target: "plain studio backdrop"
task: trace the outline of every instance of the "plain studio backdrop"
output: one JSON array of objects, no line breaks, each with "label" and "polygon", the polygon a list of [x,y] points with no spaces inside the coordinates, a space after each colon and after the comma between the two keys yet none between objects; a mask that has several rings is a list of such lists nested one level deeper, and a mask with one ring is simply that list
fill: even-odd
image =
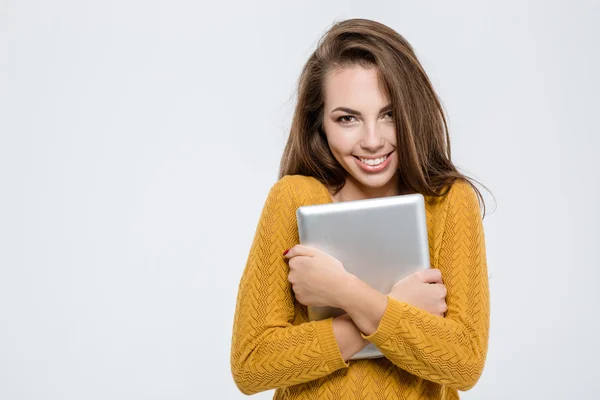
[{"label": "plain studio backdrop", "polygon": [[[484,183],[496,198],[483,189],[489,212],[484,221],[491,292],[491,336],[485,371],[475,388],[460,395],[466,399],[597,399],[600,349],[599,308],[600,259],[592,248],[599,243],[599,173],[600,4],[590,1],[420,2],[336,1],[204,3],[196,1],[0,1],[0,399],[242,399],[230,373],[231,331],[238,285],[268,190],[276,182],[278,165],[291,122],[298,74],[321,35],[336,21],[355,17],[379,20],[409,39],[438,92],[449,118],[453,160],[462,171]],[[272,390],[252,398],[271,399]]]}]

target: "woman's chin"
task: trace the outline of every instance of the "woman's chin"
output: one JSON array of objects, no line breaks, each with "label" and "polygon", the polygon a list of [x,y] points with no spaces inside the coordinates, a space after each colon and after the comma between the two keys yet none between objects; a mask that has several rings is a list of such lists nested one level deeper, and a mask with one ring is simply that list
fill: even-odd
[{"label": "woman's chin", "polygon": [[395,179],[395,174],[386,173],[376,174],[353,173],[352,176],[354,181],[361,186],[373,190],[380,189],[385,187],[391,184],[391,181]]}]

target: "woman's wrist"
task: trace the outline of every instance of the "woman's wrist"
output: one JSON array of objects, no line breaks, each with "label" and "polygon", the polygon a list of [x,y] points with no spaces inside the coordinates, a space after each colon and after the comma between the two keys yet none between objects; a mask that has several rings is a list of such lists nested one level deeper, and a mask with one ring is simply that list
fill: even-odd
[{"label": "woman's wrist", "polygon": [[342,287],[338,299],[339,304],[335,306],[346,311],[360,331],[366,335],[370,335],[376,331],[387,307],[388,300],[386,295],[381,293],[364,282],[352,274],[348,274],[344,282],[341,283]]},{"label": "woman's wrist", "polygon": [[359,280],[356,276],[348,272],[346,272],[342,277],[342,278],[335,282],[336,288],[335,286],[333,299],[331,303],[332,307],[340,308],[346,310],[347,304],[352,301],[353,293],[352,295],[353,289],[354,291]]},{"label": "woman's wrist", "polygon": [[333,329],[340,352],[344,360],[346,361],[366,347],[370,342],[362,338],[360,331],[356,326],[348,314],[343,314],[343,315],[333,318]]}]

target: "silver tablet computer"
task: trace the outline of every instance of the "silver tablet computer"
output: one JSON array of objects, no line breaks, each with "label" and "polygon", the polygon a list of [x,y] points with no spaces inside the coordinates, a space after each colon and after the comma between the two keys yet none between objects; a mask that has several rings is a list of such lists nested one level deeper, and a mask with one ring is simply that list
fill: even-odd
[{"label": "silver tablet computer", "polygon": [[[418,193],[405,195],[305,206],[297,208],[297,218],[300,243],[324,251],[342,262],[345,269],[382,293],[388,294],[396,282],[417,270],[430,268],[430,262],[424,196]],[[331,307],[308,307],[308,316],[310,320],[319,320],[344,314],[343,310]],[[369,345],[350,359],[376,358],[384,356],[374,344]]]}]

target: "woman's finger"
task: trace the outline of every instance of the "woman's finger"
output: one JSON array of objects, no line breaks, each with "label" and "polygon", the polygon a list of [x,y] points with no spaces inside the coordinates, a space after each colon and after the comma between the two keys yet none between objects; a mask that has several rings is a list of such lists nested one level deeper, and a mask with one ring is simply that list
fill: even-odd
[{"label": "woman's finger", "polygon": [[314,249],[308,246],[300,245],[302,244],[297,244],[283,253],[283,256],[288,259],[298,256],[313,256],[314,254]]},{"label": "woman's finger", "polygon": [[420,270],[421,276],[422,278],[425,283],[442,283],[442,275],[440,269],[430,268],[429,269],[425,269],[421,271]]}]

